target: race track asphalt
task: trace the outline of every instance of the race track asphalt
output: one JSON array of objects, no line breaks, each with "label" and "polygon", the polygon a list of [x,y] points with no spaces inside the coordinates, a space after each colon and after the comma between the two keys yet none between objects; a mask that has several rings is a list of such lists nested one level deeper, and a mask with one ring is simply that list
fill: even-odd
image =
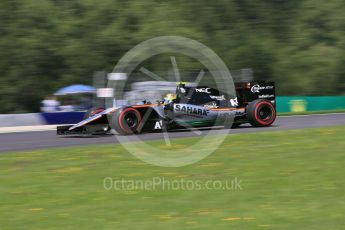
[{"label": "race track asphalt", "polygon": [[[38,131],[36,132],[8,133],[0,134],[0,153],[8,152],[30,150],[63,147],[100,144],[118,143],[119,142],[114,135],[98,136],[86,136],[82,137],[70,136],[57,136],[54,131]],[[338,114],[309,115],[278,117],[273,126],[262,128],[255,128],[248,125],[243,125],[237,129],[232,129],[230,133],[246,133],[257,132],[274,131],[294,129],[310,128],[314,127],[333,126],[345,125],[345,113],[340,113]],[[209,130],[202,130],[198,133],[185,130],[186,131],[179,131],[169,132],[169,138],[181,138],[207,134]],[[139,135],[141,140],[150,140],[163,139],[163,133],[148,133]],[[227,129],[219,131],[226,133]]]}]

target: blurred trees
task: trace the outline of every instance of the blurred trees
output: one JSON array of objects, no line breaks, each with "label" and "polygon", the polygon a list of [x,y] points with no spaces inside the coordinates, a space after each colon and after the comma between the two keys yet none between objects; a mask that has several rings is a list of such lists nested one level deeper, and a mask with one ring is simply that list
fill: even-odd
[{"label": "blurred trees", "polygon": [[[279,95],[329,95],[344,94],[345,56],[345,3],[341,0],[328,1],[316,0],[220,0],[211,1],[205,0],[192,1],[172,0],[168,1],[148,0],[76,0],[72,1],[62,0],[1,0],[0,7],[0,113],[14,112],[37,111],[41,100],[60,87],[74,83],[91,83],[93,72],[99,70],[111,71],[116,62],[131,48],[142,41],[156,36],[171,35],[181,35],[200,41],[215,51],[224,61],[230,69],[253,68],[256,79],[267,79],[277,81]],[[162,64],[157,62],[149,62],[151,69],[159,69]]]}]

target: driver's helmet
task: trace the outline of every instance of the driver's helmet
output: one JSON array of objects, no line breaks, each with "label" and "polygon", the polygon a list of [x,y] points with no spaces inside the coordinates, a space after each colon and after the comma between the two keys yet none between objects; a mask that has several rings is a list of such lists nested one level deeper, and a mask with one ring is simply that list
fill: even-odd
[{"label": "driver's helmet", "polygon": [[168,93],[170,94],[167,94],[164,98],[164,104],[168,104],[172,102],[176,99],[176,94]]}]

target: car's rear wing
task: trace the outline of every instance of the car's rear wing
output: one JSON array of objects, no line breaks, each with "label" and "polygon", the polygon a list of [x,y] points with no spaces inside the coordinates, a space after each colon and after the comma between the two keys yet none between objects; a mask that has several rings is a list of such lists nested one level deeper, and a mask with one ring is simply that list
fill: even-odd
[{"label": "car's rear wing", "polygon": [[246,106],[248,103],[257,99],[263,99],[271,101],[274,105],[276,104],[275,95],[275,83],[273,82],[257,81],[253,82],[241,82],[235,83],[236,90],[238,103],[239,103],[239,106]]}]

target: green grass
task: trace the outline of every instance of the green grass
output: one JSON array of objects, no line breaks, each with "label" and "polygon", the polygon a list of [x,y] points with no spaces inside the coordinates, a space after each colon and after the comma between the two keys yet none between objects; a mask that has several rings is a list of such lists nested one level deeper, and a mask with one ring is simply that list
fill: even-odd
[{"label": "green grass", "polygon": [[[217,151],[205,159],[193,165],[177,168],[164,168],[149,165],[140,161],[129,154],[120,145],[110,145],[46,150],[4,154],[0,154],[0,229],[242,229],[342,229],[345,225],[345,186],[344,182],[345,166],[344,143],[345,127],[333,127],[275,132],[230,135]],[[167,180],[183,179],[196,181],[217,180],[230,180],[236,177],[241,181],[242,190],[206,190],[200,191],[172,190],[168,191],[158,188],[152,191],[139,190],[129,191],[104,190],[103,185],[104,177],[123,178],[137,180],[150,180],[154,177],[163,177]],[[193,139],[182,139],[175,141],[183,146]]]}]

